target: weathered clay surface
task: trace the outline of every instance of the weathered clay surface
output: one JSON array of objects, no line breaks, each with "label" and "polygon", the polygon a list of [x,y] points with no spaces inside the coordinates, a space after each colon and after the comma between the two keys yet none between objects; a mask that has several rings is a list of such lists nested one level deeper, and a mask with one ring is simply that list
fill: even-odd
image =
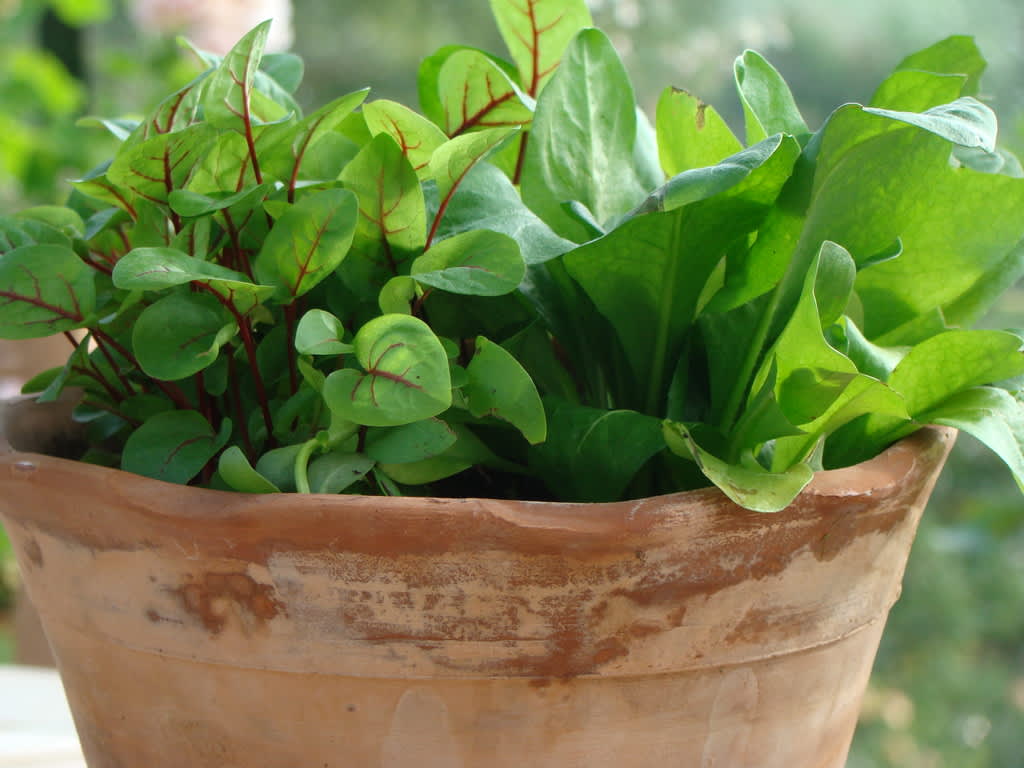
[{"label": "weathered clay surface", "polygon": [[925,430],[863,466],[820,475],[791,508],[774,516],[745,512],[710,490],[623,503],[582,505],[408,498],[251,496],[185,488],[33,454],[0,455],[0,506],[57,657],[91,768],[297,768],[329,766],[473,768],[516,766],[763,768],[842,768],[885,617],[896,596],[918,517],[953,437],[948,431]]}]

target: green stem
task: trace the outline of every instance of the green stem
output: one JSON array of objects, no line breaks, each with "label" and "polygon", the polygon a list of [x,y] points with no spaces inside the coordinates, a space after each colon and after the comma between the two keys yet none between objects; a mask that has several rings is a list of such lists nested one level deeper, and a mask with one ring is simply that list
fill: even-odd
[{"label": "green stem", "polygon": [[321,442],[318,438],[314,438],[304,443],[296,457],[294,467],[294,472],[296,488],[299,493],[311,493],[310,483],[308,477],[308,466],[309,460],[314,452],[320,446]]}]

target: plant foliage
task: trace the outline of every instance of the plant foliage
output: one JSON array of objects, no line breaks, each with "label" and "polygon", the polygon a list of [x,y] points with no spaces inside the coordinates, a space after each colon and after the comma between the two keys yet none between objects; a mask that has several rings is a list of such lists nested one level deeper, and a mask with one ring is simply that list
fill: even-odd
[{"label": "plant foliage", "polygon": [[123,141],[113,160],[82,178],[67,208],[34,208],[0,219],[0,335],[13,339],[79,331],[68,365],[39,376],[29,387],[48,400],[69,384],[86,391],[76,416],[90,425],[97,447],[86,457],[154,477],[255,493],[282,491],[536,495],[592,502],[714,484],[746,508],[771,512],[787,506],[819,468],[857,463],[927,423],[954,425],[988,444],[1024,483],[1024,356],[1019,333],[968,328],[1024,271],[1024,174],[1015,158],[996,146],[996,116],[975,97],[982,59],[965,38],[946,40],[905,60],[879,88],[871,105],[841,105],[816,131],[808,128],[783,78],[762,56],[748,50],[735,61],[736,82],[747,125],[742,142],[710,106],[674,87],[664,91],[652,123],[637,107],[627,73],[605,34],[592,28],[584,0],[491,0],[512,61],[453,45],[426,59],[418,73],[422,112],[356,91],[304,117],[279,73],[299,70],[287,56],[262,57],[268,25],[251,30],[225,58],[201,54],[209,69],[137,123],[112,122]]}]

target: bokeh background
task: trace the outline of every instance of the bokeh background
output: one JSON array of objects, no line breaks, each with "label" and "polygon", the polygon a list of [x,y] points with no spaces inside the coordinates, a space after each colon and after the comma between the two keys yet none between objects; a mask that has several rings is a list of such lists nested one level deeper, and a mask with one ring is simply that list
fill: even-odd
[{"label": "bokeh background", "polygon": [[[188,81],[198,70],[195,61],[174,39],[181,32],[206,48],[226,47],[246,29],[266,17],[275,17],[274,46],[302,54],[308,67],[299,100],[307,107],[367,85],[376,95],[416,105],[415,71],[421,59],[445,43],[460,42],[498,52],[503,49],[485,0],[0,0],[0,215],[25,204],[58,202],[68,193],[67,179],[80,176],[112,151],[112,140],[101,130],[75,124],[85,115],[137,115],[172,86]],[[927,513],[910,561],[901,601],[894,607],[847,768],[1024,768],[1024,501],[1005,469],[967,438],[962,438]],[[815,126],[839,103],[868,100],[877,82],[907,54],[951,34],[975,35],[990,63],[983,95],[1000,117],[1002,145],[1024,152],[1024,3],[1019,0],[861,0],[857,4],[806,0],[590,0],[596,23],[610,33],[634,78],[639,99],[650,110],[664,86],[684,87],[711,103],[740,133],[739,108],[732,85],[732,60],[748,46],[766,55],[786,77],[810,125]],[[46,368],[45,349],[0,345],[0,390],[9,394],[26,360]],[[2,615],[17,577],[0,533],[0,663],[11,657],[11,640]],[[1024,289],[1017,287],[987,321],[991,327],[1024,327]]]}]

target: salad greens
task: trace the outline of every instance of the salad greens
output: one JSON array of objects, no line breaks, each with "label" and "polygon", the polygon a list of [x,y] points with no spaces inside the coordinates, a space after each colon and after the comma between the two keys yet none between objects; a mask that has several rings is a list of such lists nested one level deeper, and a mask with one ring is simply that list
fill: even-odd
[{"label": "salad greens", "polygon": [[1024,487],[1024,340],[1017,332],[969,329],[1024,272],[1024,172],[1015,157],[996,146],[996,116],[977,97],[984,60],[969,37],[952,37],[905,59],[879,87],[870,105],[840,105],[816,131],[808,127],[782,77],[761,55],[747,50],[734,64],[746,133],[740,140],[712,107],[677,87],[665,89],[652,120],[638,109],[628,75],[607,36],[593,27],[584,0],[490,0],[511,61],[465,46],[447,46],[422,62],[418,80],[421,112],[358,90],[303,116],[294,97],[303,66],[295,55],[262,53],[269,23],[254,28],[223,58],[196,51],[209,69],[137,121],[97,120],[123,141],[112,160],[80,180],[67,206],[35,208],[0,217],[0,337],[23,339],[65,332],[73,345],[67,366],[40,374],[27,388],[49,401],[70,385],[85,390],[75,417],[88,425],[95,446],[85,458],[160,479],[259,493],[283,491],[514,496],[599,501],[716,485],[738,504],[761,512],[785,508],[819,468],[858,463],[927,423],[953,425],[988,444]]}]

